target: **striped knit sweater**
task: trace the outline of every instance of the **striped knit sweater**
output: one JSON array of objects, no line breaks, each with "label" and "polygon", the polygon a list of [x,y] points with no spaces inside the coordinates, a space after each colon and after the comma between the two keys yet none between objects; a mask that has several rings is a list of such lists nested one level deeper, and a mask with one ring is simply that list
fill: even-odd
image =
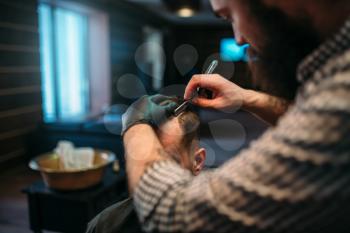
[{"label": "striped knit sweater", "polygon": [[325,43],[301,64],[298,71],[298,78],[303,84],[294,105],[280,120],[277,126],[269,130],[258,140],[254,142],[245,150],[218,169],[206,172],[195,178],[173,161],[164,161],[156,163],[145,172],[134,194],[135,207],[145,231],[176,232],[230,232],[234,233],[249,232],[280,233],[285,232],[296,233],[300,232],[307,233],[320,232],[341,233],[350,232],[350,19],[338,33]]}]

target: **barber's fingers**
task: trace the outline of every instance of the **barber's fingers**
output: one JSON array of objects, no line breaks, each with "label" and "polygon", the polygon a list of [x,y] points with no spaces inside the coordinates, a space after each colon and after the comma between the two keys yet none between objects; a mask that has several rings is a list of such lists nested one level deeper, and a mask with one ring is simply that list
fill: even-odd
[{"label": "barber's fingers", "polygon": [[193,99],[192,103],[196,105],[200,106],[204,108],[216,108],[217,106],[217,101],[214,99],[209,99],[200,97],[196,97],[198,98]]},{"label": "barber's fingers", "polygon": [[212,74],[208,75],[205,74],[201,75],[194,75],[188,84],[185,90],[184,98],[186,99],[190,99],[192,97],[193,93],[197,91],[197,88],[203,88],[212,91],[220,91],[219,88],[220,84],[220,80],[224,78],[219,75],[215,74]]}]

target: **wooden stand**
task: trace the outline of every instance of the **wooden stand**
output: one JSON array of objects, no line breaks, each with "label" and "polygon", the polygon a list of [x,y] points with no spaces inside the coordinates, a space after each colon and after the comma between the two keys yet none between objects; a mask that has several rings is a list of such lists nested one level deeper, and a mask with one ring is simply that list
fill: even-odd
[{"label": "wooden stand", "polygon": [[114,173],[110,166],[106,171],[102,183],[91,188],[79,191],[65,192],[53,190],[45,186],[44,181],[37,181],[22,191],[27,194],[30,222],[30,227],[33,232],[42,232],[42,230],[57,231],[67,233],[76,233],[85,232],[88,222],[97,214],[107,207],[127,197],[126,177],[124,172]]}]

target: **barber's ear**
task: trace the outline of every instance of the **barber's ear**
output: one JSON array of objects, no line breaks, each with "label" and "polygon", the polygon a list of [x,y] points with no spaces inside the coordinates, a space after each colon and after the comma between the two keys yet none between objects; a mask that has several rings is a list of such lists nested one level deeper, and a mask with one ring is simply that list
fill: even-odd
[{"label": "barber's ear", "polygon": [[193,164],[192,171],[194,175],[198,175],[202,170],[205,164],[206,154],[206,150],[203,148],[199,148],[195,153],[194,160]]}]

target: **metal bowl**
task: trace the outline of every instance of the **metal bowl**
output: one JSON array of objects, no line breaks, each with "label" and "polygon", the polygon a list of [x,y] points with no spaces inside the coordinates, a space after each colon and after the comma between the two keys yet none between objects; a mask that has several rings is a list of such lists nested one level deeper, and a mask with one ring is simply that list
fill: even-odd
[{"label": "metal bowl", "polygon": [[115,160],[115,156],[112,152],[101,150],[95,150],[93,167],[85,169],[72,169],[66,170],[61,168],[58,155],[54,153],[47,153],[39,156],[33,159],[29,163],[29,167],[32,169],[40,172],[45,183],[48,187],[59,190],[77,190],[87,188],[96,185],[101,182],[106,167]]}]

